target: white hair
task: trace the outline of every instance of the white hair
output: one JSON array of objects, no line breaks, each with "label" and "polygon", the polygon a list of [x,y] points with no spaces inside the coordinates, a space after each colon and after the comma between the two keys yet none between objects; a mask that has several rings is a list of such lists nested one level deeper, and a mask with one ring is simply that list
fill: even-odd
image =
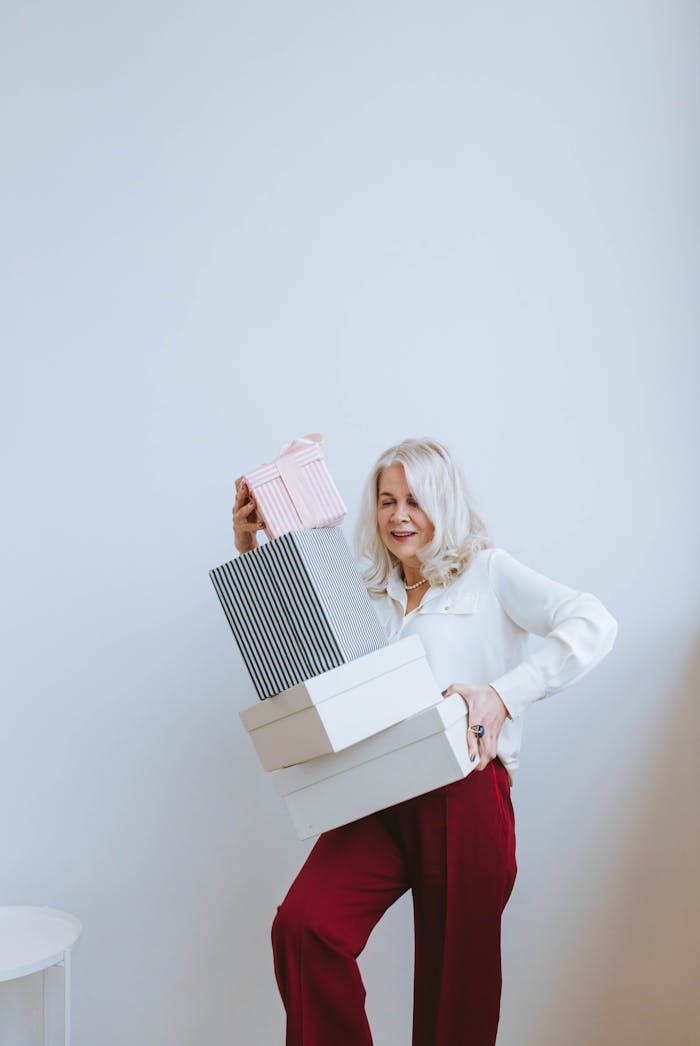
[{"label": "white hair", "polygon": [[403,465],[407,482],[412,493],[434,526],[434,537],[416,552],[424,578],[433,586],[444,587],[464,572],[477,552],[493,546],[485,526],[478,514],[463,471],[447,447],[433,438],[413,439],[409,438],[387,449],[377,460],[365,484],[353,537],[354,550],[358,560],[367,560],[367,566],[359,565],[363,580],[370,595],[384,594],[389,573],[400,561],[385,545],[379,533],[377,518],[378,484],[382,471],[396,462]]}]

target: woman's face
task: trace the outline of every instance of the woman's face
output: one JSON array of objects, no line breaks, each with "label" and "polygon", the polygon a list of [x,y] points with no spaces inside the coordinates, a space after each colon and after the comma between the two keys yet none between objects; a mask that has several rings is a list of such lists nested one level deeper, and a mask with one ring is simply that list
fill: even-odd
[{"label": "woman's face", "polygon": [[433,538],[434,526],[426,514],[420,507],[408,488],[403,465],[395,462],[380,473],[378,485],[377,512],[378,529],[385,546],[403,563],[407,562],[418,567],[420,562],[414,557],[417,550]]}]

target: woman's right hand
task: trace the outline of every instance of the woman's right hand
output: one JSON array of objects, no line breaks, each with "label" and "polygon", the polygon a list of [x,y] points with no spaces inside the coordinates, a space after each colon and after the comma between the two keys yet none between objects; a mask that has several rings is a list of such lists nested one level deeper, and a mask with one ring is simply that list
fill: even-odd
[{"label": "woman's right hand", "polygon": [[257,532],[264,527],[264,523],[258,515],[256,503],[243,476],[235,479],[236,491],[236,497],[232,512],[233,529],[236,548],[242,554],[258,547]]}]

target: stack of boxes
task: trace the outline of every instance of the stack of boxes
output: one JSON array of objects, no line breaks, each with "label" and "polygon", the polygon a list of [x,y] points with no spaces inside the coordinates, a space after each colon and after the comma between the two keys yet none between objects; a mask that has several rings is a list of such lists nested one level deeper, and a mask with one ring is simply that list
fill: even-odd
[{"label": "stack of boxes", "polygon": [[284,800],[299,837],[304,839],[465,776],[471,770],[465,738],[466,708],[459,694],[443,699],[428,664],[420,638],[415,635],[390,643],[368,596],[350,548],[339,525],[347,511],[323,461],[320,435],[314,434],[285,445],[276,461],[245,475],[269,539],[264,544],[209,572],[210,576],[260,701],[239,713],[265,770],[271,771],[276,789]]}]

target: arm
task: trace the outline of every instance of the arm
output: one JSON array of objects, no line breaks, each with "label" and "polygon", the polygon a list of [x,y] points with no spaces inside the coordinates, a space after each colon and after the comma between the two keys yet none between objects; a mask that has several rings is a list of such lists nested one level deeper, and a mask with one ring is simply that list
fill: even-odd
[{"label": "arm", "polygon": [[598,664],[612,648],[617,634],[617,621],[594,595],[580,592],[553,580],[521,563],[504,550],[495,549],[489,560],[489,582],[506,614],[520,627],[528,632],[546,638],[537,650],[515,667],[490,683],[500,696],[511,717],[520,715],[529,704],[553,694],[579,680]]}]

